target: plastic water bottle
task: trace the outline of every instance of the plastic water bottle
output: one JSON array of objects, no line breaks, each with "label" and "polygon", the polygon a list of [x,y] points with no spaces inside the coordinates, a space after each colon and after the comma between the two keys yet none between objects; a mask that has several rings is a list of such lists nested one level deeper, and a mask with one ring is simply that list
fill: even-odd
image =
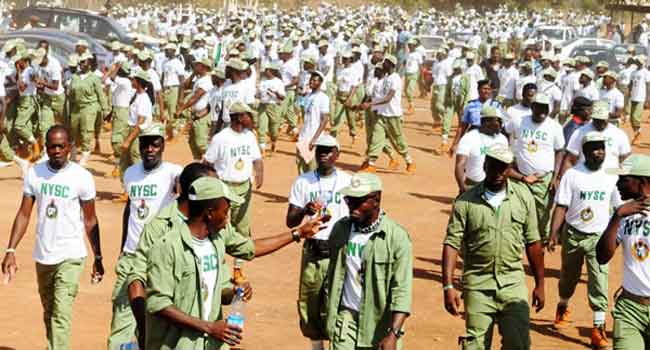
[{"label": "plastic water bottle", "polygon": [[245,304],[243,299],[244,295],[244,291],[243,288],[239,287],[236,290],[236,294],[231,305],[231,309],[226,321],[230,325],[235,325],[243,329],[245,321]]},{"label": "plastic water bottle", "polygon": [[122,344],[119,346],[119,350],[139,350],[139,348],[137,340],[133,340],[130,342]]}]

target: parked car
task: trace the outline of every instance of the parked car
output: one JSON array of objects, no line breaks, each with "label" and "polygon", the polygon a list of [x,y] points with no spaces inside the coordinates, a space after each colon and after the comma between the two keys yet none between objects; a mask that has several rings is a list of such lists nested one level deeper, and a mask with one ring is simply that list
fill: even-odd
[{"label": "parked car", "polygon": [[37,16],[39,20],[45,27],[57,29],[66,32],[80,32],[85,33],[94,38],[101,41],[106,42],[116,39],[122,43],[132,45],[133,41],[131,36],[124,27],[112,18],[92,13],[88,11],[64,8],[50,7],[26,7],[26,8],[15,10],[12,13],[18,28],[22,28],[28,23],[31,16]]},{"label": "parked car", "polygon": [[106,66],[110,65],[110,52],[96,40],[84,33],[69,33],[51,29],[30,29],[26,30],[5,33],[0,35],[0,45],[3,45],[6,41],[19,38],[24,40],[28,48],[35,48],[40,40],[46,40],[50,46],[50,53],[56,57],[62,64],[65,64],[69,55],[74,53],[76,43],[82,39],[87,41],[89,45],[89,50],[96,55],[100,67]]},{"label": "parked car", "polygon": [[612,49],[619,63],[624,64],[629,57],[628,50],[629,47],[634,47],[636,55],[642,54],[647,55],[647,51],[646,48],[638,44],[620,44],[613,47]]},{"label": "parked car", "polygon": [[548,40],[555,46],[561,45],[568,41],[577,37],[575,29],[571,27],[567,26],[558,26],[542,25],[544,26],[539,26],[534,29],[529,37],[539,39],[544,37]]},{"label": "parked car", "polygon": [[435,58],[435,51],[439,49],[445,42],[445,38],[441,36],[435,35],[423,35],[418,37],[422,46],[424,47],[425,51],[425,56],[424,58],[425,64],[429,65]]},{"label": "parked car", "polygon": [[601,46],[578,46],[571,52],[569,57],[585,56],[591,59],[594,65],[600,61],[604,61],[608,63],[609,69],[614,71],[618,71],[620,67],[620,64],[615,55],[613,51],[609,48]]},{"label": "parked car", "polygon": [[596,38],[576,38],[563,44],[561,50],[561,55],[565,57],[572,57],[571,52],[578,47],[582,47],[593,46],[603,47],[609,49],[613,48],[616,44],[614,41],[606,39]]}]

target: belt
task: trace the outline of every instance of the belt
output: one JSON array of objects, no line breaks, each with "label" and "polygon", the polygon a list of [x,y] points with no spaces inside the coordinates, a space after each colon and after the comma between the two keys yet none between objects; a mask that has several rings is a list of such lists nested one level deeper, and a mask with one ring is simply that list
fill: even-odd
[{"label": "belt", "polygon": [[638,303],[645,306],[650,306],[650,297],[639,296],[631,293],[624,289],[623,289],[620,296],[621,297],[629,299]]},{"label": "belt", "polygon": [[311,239],[307,239],[304,243],[305,248],[310,250],[314,255],[318,259],[326,259],[330,257],[329,245],[327,240]]},{"label": "belt", "polygon": [[600,233],[595,233],[585,232],[577,229],[571,225],[566,224],[571,231],[573,231],[572,234],[579,234],[585,236],[590,236],[597,235]]},{"label": "belt", "polygon": [[225,184],[236,186],[244,184],[250,182],[250,180],[246,180],[241,182],[237,182],[222,180]]},{"label": "belt", "polygon": [[359,316],[359,312],[357,311],[344,306],[341,304],[338,311],[346,311],[350,312],[353,316],[355,320],[358,320]]},{"label": "belt", "polygon": [[209,110],[208,108],[204,108],[203,110],[198,111],[194,112],[193,110],[192,114],[192,120],[196,121],[208,115]]}]

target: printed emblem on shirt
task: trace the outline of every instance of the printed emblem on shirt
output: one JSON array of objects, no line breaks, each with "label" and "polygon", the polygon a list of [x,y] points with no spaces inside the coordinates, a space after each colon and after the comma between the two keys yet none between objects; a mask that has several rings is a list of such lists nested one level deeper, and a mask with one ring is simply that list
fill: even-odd
[{"label": "printed emblem on shirt", "polygon": [[58,209],[56,205],[55,204],[54,199],[52,199],[46,208],[46,214],[47,218],[51,219],[55,219],[58,215]]},{"label": "printed emblem on shirt", "polygon": [[539,147],[538,143],[535,142],[535,140],[530,140],[527,145],[527,149],[529,153],[533,153],[537,152]]},{"label": "printed emblem on shirt", "polygon": [[40,187],[40,193],[47,196],[52,196],[65,199],[69,196],[70,187],[66,185],[54,184],[43,182]]},{"label": "printed emblem on shirt", "polygon": [[218,269],[218,260],[216,254],[212,254],[198,258],[201,269],[201,296],[203,302],[207,301],[209,295],[208,286],[204,278],[205,274]]},{"label": "printed emblem on shirt", "polygon": [[140,204],[137,208],[136,213],[136,215],[138,219],[143,220],[147,218],[149,214],[150,210],[150,209],[146,204],[146,200],[142,199]]},{"label": "printed emblem on shirt", "polygon": [[632,255],[637,261],[642,262],[647,259],[650,254],[650,248],[647,243],[641,240],[637,240],[633,245],[631,253]]},{"label": "printed emblem on shirt", "polygon": [[591,221],[594,217],[594,213],[592,209],[589,207],[587,207],[580,212],[580,217],[582,221],[587,222]]},{"label": "printed emblem on shirt", "polygon": [[244,162],[240,157],[237,162],[235,164],[235,169],[240,171],[241,170],[244,168]]}]

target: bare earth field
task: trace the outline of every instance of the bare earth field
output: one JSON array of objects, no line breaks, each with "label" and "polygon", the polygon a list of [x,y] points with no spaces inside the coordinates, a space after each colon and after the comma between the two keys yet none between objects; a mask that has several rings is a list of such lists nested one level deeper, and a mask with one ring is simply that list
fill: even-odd
[{"label": "bare earth field", "polygon": [[[408,176],[403,168],[397,172],[378,169],[384,183],[383,206],[387,213],[407,228],[413,241],[414,278],[413,313],[406,323],[405,350],[457,349],[457,337],[464,332],[464,321],[447,314],[443,307],[441,282],[441,249],[450,208],[457,191],[453,176],[453,161],[446,156],[436,156],[433,152],[439,145],[439,134],[433,132],[428,100],[418,99],[416,114],[405,117],[404,128],[418,169],[416,175]],[[246,272],[254,287],[254,296],[247,309],[246,329],[242,349],[261,349],[305,350],[309,348],[298,327],[296,304],[301,249],[296,245],[292,245],[270,256],[262,258],[246,265]],[[93,156],[89,166],[95,177],[98,192],[97,209],[102,238],[103,253],[107,275],[99,285],[90,285],[90,262],[86,261],[86,267],[74,307],[72,349],[105,349],[111,315],[111,294],[115,276],[113,270],[119,251],[122,204],[113,203],[111,198],[121,191],[119,180],[110,178],[111,164],[106,160],[110,145],[109,133],[102,134],[102,149],[107,155]],[[37,290],[35,268],[31,255],[34,242],[34,222],[17,251],[19,271],[15,280],[8,286],[0,285],[0,349],[45,349],[45,334],[42,322],[42,310]],[[532,314],[531,336],[534,349],[583,349],[588,347],[592,316],[586,297],[586,273],[582,278],[571,304],[575,326],[558,334],[551,326],[555,310],[560,263],[560,252],[552,255],[546,255],[546,307],[538,314]],[[294,161],[294,146],[285,139],[279,143],[279,151],[265,162],[265,184],[253,197],[253,236],[260,237],[283,231],[290,186],[296,176]],[[0,169],[0,229],[3,233],[0,239],[0,246],[4,246],[8,240],[11,226],[21,195],[22,182],[18,167]],[[338,167],[353,172],[363,160],[364,140],[352,145],[345,135],[341,140],[343,148]],[[164,159],[179,164],[186,164],[191,158],[187,143],[179,142],[168,146]],[[610,267],[610,298],[621,283],[621,258],[619,252]],[[650,144],[643,144],[634,151],[646,152]],[[379,159],[379,168],[387,166],[387,159]],[[499,348],[500,339],[496,336],[493,348]],[[611,332],[612,320],[609,314],[607,324]],[[527,277],[529,287],[533,282],[532,277]],[[642,142],[650,140],[645,135]]]}]

